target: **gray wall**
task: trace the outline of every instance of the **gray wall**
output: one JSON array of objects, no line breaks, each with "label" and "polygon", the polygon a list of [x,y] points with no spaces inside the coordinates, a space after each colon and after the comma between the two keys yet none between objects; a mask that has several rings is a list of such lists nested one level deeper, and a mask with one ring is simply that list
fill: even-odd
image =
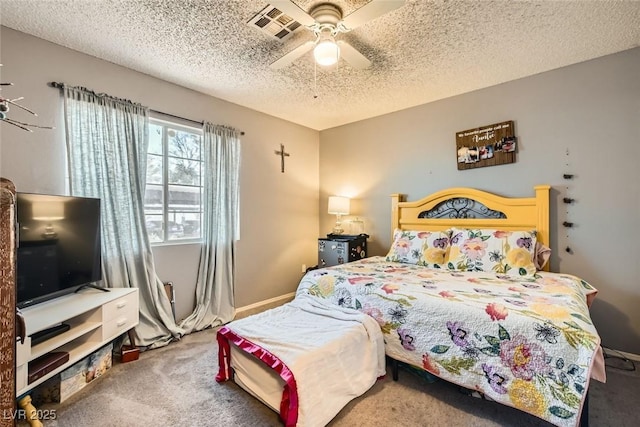
[{"label": "gray wall", "polygon": [[[605,345],[640,355],[640,314],[639,257],[640,169],[636,164],[640,156],[640,48],[349,125],[318,132],[144,75],[3,27],[0,33],[2,81],[13,81],[16,86],[2,90],[4,96],[25,96],[24,103],[40,113],[36,123],[56,125],[57,129],[26,133],[5,124],[0,125],[0,174],[14,181],[20,191],[59,194],[65,193],[65,155],[60,92],[46,86],[47,81],[60,81],[131,99],[158,110],[196,119],[234,126],[246,132],[242,140],[241,240],[238,245],[236,306],[244,306],[294,291],[299,279],[301,264],[316,264],[316,237],[330,231],[335,218],[326,213],[327,195],[338,194],[353,196],[352,213],[364,219],[373,254],[385,254],[390,243],[390,193],[406,193],[411,200],[450,186],[471,186],[509,196],[529,196],[535,184],[552,184],[552,270],[581,276],[600,290],[591,312]],[[454,132],[506,120],[514,120],[520,149],[515,164],[461,171],[456,169]],[[175,281],[179,319],[192,309],[199,245],[178,245],[153,248],[160,279]],[[278,157],[272,152],[283,142],[292,156],[287,159],[287,173],[280,174]],[[560,202],[565,195],[576,199],[576,203],[568,207]],[[577,225],[570,231],[559,225],[566,219]],[[562,173],[574,173],[575,180],[562,180]],[[569,245],[574,254],[564,252]]]},{"label": "gray wall", "polygon": [[[326,213],[327,195],[342,194],[354,197],[353,213],[362,217],[372,238],[370,253],[384,255],[390,245],[390,193],[406,193],[410,201],[435,191],[454,186],[474,187],[507,196],[533,196],[533,185],[549,183],[552,187],[551,220],[552,270],[579,275],[600,290],[592,309],[592,316],[606,346],[640,355],[640,224],[640,47],[628,51],[390,114],[320,132],[320,232],[331,230],[334,218]],[[513,119],[520,149],[515,164],[457,171],[454,132]],[[575,222],[575,228],[567,229],[559,225],[565,220]],[[561,202],[564,195],[577,201],[569,207]],[[563,180],[563,173],[575,174],[574,180]],[[564,251],[567,246],[573,249],[573,255]]]},{"label": "gray wall", "polygon": [[[301,275],[301,264],[314,265],[317,257],[316,242],[318,235],[318,152],[319,136],[318,132],[212,97],[198,93],[1,26],[0,45],[2,81],[13,82],[16,86],[3,88],[3,96],[12,97],[25,96],[24,103],[40,115],[35,119],[12,108],[12,117],[18,120],[56,126],[56,130],[37,130],[31,134],[6,124],[0,124],[0,175],[14,181],[18,191],[57,194],[65,194],[65,144],[60,91],[46,86],[48,81],[58,81],[133,100],[154,109],[192,119],[233,126],[246,133],[242,140],[241,179],[241,239],[238,243],[235,299],[237,308],[295,291]],[[182,319],[193,309],[199,245],[155,246],[153,250],[159,276],[164,281],[173,281],[176,287],[177,317]],[[284,143],[291,157],[287,158],[286,173],[280,173],[280,158],[273,153]]]}]

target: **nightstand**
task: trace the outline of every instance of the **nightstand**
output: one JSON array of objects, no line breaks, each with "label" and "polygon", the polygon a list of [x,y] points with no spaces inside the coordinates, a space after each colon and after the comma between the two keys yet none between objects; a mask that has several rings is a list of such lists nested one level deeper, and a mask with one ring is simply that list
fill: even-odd
[{"label": "nightstand", "polygon": [[318,268],[328,267],[358,260],[367,257],[367,239],[369,236],[365,234],[355,235],[342,235],[330,234],[325,238],[318,238]]}]

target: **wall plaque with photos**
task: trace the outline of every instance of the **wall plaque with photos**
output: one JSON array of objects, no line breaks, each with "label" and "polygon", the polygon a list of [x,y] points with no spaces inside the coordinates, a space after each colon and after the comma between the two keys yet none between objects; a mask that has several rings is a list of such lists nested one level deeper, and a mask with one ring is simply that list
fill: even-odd
[{"label": "wall plaque with photos", "polygon": [[508,121],[457,132],[456,135],[457,164],[459,170],[513,163],[515,162],[516,148],[517,141],[514,131],[514,121]]}]

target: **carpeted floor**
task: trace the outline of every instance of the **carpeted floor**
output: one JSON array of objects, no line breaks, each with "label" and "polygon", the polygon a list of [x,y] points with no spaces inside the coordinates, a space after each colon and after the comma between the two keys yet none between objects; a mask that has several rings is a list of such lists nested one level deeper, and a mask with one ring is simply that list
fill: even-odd
[{"label": "carpeted floor", "polygon": [[[113,426],[118,427],[141,426],[282,426],[277,415],[232,382],[217,384],[214,379],[217,369],[217,348],[214,329],[192,334],[163,348],[142,353],[139,360],[123,364],[116,364],[103,376],[60,405],[48,405],[37,409],[56,409],[57,421],[46,421],[45,427]],[[430,383],[408,371],[401,370],[398,383],[393,381],[388,368],[388,375],[377,383],[364,395],[350,402],[329,425],[334,427],[369,426],[551,426],[546,422],[511,408],[461,394],[457,386],[441,381]],[[640,414],[640,373],[607,368],[608,380],[606,385],[595,381],[591,382],[590,425],[596,427],[604,426],[629,427],[637,425]]]}]

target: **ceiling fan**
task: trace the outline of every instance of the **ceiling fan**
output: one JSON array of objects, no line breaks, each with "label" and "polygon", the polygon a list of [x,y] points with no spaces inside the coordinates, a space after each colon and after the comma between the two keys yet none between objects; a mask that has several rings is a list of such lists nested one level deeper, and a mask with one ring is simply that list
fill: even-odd
[{"label": "ceiling fan", "polygon": [[280,69],[288,66],[306,53],[313,49],[316,63],[322,66],[332,66],[341,58],[354,68],[363,69],[370,67],[371,63],[365,56],[344,40],[334,40],[339,33],[346,33],[368,22],[402,6],[406,0],[372,0],[368,3],[347,16],[343,18],[341,9],[337,5],[330,3],[323,3],[314,7],[307,13],[289,0],[271,0],[270,3],[314,33],[317,40],[304,43],[271,64],[271,69]]}]

